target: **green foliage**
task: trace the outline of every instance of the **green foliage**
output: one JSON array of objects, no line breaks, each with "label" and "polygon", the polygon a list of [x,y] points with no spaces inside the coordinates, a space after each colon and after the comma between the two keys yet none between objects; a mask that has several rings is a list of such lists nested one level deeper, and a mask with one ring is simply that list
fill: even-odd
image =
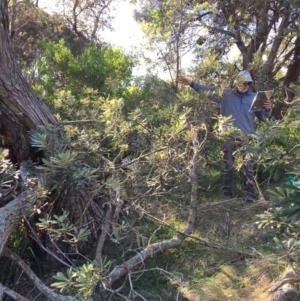
[{"label": "green foliage", "polygon": [[275,181],[279,182],[281,185],[274,188],[269,188],[267,191],[272,202],[270,208],[262,214],[257,215],[258,219],[257,223],[259,230],[270,227],[278,231],[274,239],[281,253],[289,264],[299,264],[300,254],[299,247],[300,243],[298,238],[300,214],[300,192],[297,181],[293,180],[299,178],[299,151],[297,146],[299,145],[298,117],[294,115],[295,111],[291,110],[280,122],[270,121],[263,124],[262,128],[269,129],[256,134],[258,143],[260,156],[264,171],[273,175]]},{"label": "green foliage", "polygon": [[62,152],[67,146],[69,142],[66,137],[63,133],[63,127],[59,126],[52,126],[50,125],[46,127],[42,126],[38,126],[34,131],[30,131],[29,134],[32,146],[36,148],[39,151],[43,152],[46,158],[52,156],[58,152]]},{"label": "green foliage", "polygon": [[[86,185],[91,185],[92,183],[96,183],[97,173],[98,169],[85,164],[85,162],[81,160],[84,157],[88,157],[93,164],[93,159],[86,151],[86,146],[83,142],[82,148],[79,149],[79,152],[69,150],[65,151],[63,150],[69,145],[68,141],[61,140],[57,139],[57,135],[60,136],[61,132],[61,127],[49,127],[40,127],[35,131],[31,133],[31,138],[32,144],[40,150],[45,152],[45,158],[43,158],[43,165],[36,166],[37,170],[43,171],[48,178],[48,189],[51,191],[65,191],[68,187],[72,187],[72,189],[79,189]],[[80,142],[78,146],[81,146]]]},{"label": "green foliage", "polygon": [[92,262],[82,265],[76,272],[71,268],[68,269],[65,274],[61,272],[59,272],[52,277],[57,281],[50,285],[61,293],[67,295],[74,295],[80,299],[88,297],[92,294],[98,282],[101,282],[101,280],[105,275],[110,267],[111,262],[104,257],[99,260],[100,261],[95,260]]},{"label": "green foliage", "polygon": [[[168,0],[161,2],[140,1],[139,11],[137,11],[135,17],[140,24],[142,29],[146,35],[149,42],[147,46],[148,50],[153,54],[157,54],[154,60],[149,59],[150,66],[158,67],[168,73],[172,79],[175,88],[175,81],[179,72],[182,72],[181,65],[182,54],[190,51],[195,45],[198,38],[191,26],[188,25],[193,22],[193,14],[188,2],[186,1],[179,2],[174,0]],[[152,71],[149,67],[149,74]]]},{"label": "green foliage", "polygon": [[[64,153],[58,153],[54,156],[49,158],[49,160],[43,159],[44,165],[36,167],[44,172],[49,174],[49,181],[50,191],[57,190],[62,190],[68,185],[72,182],[74,185],[76,181],[79,185],[80,179],[85,172],[77,170],[80,173],[75,175],[75,174],[72,172],[76,172],[76,166],[74,165],[74,161],[76,156],[76,152],[68,151]],[[74,183],[72,180],[72,175],[76,176],[74,177]]]},{"label": "green foliage", "polygon": [[135,79],[134,84],[130,86],[124,91],[122,95],[125,100],[125,104],[123,112],[126,116],[128,114],[137,108],[141,110],[143,118],[149,115],[146,114],[148,110],[156,109],[156,110],[160,109],[163,111],[165,107],[166,107],[177,102],[177,96],[174,91],[172,87],[171,83],[162,80],[156,76],[151,75],[147,75],[144,77],[139,77]]},{"label": "green foliage", "polygon": [[132,57],[123,54],[119,49],[106,47],[99,47],[92,45],[85,48],[82,54],[75,56],[63,39],[58,42],[47,41],[40,41],[40,46],[43,50],[42,54],[37,63],[37,70],[39,77],[35,82],[33,86],[36,92],[44,97],[48,101],[55,113],[59,114],[63,118],[65,118],[64,112],[71,108],[75,111],[81,111],[81,106],[89,107],[91,110],[96,108],[100,97],[108,97],[109,95],[120,96],[122,92],[129,84],[132,68],[134,63]]},{"label": "green foliage", "polygon": [[79,241],[87,241],[89,236],[92,232],[87,228],[82,228],[80,229],[74,225],[70,223],[68,217],[69,213],[65,211],[61,216],[54,215],[54,220],[47,214],[45,218],[40,218],[37,224],[38,228],[42,230],[46,230],[52,238],[54,240],[63,239],[64,242],[74,245],[78,244]]},{"label": "green foliage", "polygon": [[298,117],[295,109],[291,108],[282,120],[275,120],[274,118],[266,119],[262,122],[256,124],[256,129],[255,134],[251,135],[253,139],[248,142],[247,149],[254,159],[254,160],[259,166],[259,171],[272,177],[276,182],[283,181],[286,174],[296,176],[299,172],[299,151],[298,146],[300,142]]},{"label": "green foliage", "polygon": [[73,288],[74,284],[73,280],[72,280],[76,275],[75,271],[74,273],[71,267],[70,269],[67,270],[66,275],[60,272],[58,272],[56,276],[53,276],[54,279],[59,280],[59,282],[55,283],[52,284],[52,287],[55,287],[60,290],[61,293],[69,293],[74,294],[74,291],[71,292],[71,288]]}]

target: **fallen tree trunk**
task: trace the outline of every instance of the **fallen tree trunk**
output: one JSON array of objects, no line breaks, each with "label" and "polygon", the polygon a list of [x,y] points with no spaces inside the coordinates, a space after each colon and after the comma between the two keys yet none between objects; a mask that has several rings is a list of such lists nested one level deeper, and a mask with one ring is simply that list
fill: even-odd
[{"label": "fallen tree trunk", "polygon": [[1,255],[9,237],[14,230],[15,230],[17,225],[20,221],[23,215],[28,216],[32,211],[33,206],[36,200],[35,193],[29,190],[27,190],[19,195],[12,201],[0,209],[0,255]]},{"label": "fallen tree trunk", "polygon": [[299,292],[294,285],[295,283],[299,283],[300,281],[299,274],[293,269],[289,269],[283,277],[279,280],[269,289],[269,293],[272,301],[297,300],[299,300],[300,296]]}]

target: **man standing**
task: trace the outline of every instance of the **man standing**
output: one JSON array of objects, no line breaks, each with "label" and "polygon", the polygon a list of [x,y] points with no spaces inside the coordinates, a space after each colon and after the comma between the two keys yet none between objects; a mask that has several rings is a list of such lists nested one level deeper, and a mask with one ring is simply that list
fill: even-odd
[{"label": "man standing", "polygon": [[[233,125],[242,131],[246,135],[250,134],[254,132],[254,127],[253,118],[254,116],[261,120],[265,116],[267,117],[271,115],[271,101],[267,99],[263,106],[265,108],[258,110],[251,110],[251,107],[256,96],[256,94],[250,87],[253,81],[249,71],[241,71],[238,75],[236,79],[234,88],[227,88],[223,90],[223,95],[219,100],[221,116],[231,117]],[[232,198],[233,176],[234,153],[237,148],[234,138],[230,137],[225,141],[223,151],[224,172],[223,187],[223,193],[226,198]],[[254,173],[251,161],[244,156],[244,161],[243,168],[245,177],[244,182],[244,186],[245,202],[253,202],[256,200],[254,184]],[[196,91],[216,91],[217,88],[197,83],[183,76],[179,76],[177,81],[181,84],[190,86]]]}]

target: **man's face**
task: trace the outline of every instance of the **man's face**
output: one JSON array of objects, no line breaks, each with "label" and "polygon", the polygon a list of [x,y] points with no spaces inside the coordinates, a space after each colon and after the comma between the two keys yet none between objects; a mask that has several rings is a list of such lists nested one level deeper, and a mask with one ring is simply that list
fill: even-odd
[{"label": "man's face", "polygon": [[243,82],[241,83],[237,83],[236,88],[237,86],[237,90],[242,93],[248,92],[246,91],[248,90],[251,83],[247,82]]}]

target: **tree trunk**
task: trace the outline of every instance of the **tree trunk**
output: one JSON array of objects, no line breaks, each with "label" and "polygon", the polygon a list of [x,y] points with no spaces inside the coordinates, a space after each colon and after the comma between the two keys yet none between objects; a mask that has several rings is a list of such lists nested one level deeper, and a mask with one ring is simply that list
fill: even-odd
[{"label": "tree trunk", "polygon": [[283,102],[279,102],[276,106],[274,110],[273,114],[276,119],[281,119],[284,112],[289,106],[289,105],[292,101],[295,95],[293,91],[290,88],[291,83],[296,84],[300,75],[300,36],[298,36],[295,41],[294,58],[288,67],[286,75],[284,81],[282,91],[283,97],[285,97],[285,101]]},{"label": "tree trunk", "polygon": [[258,82],[257,87],[259,91],[266,90],[268,90],[270,79],[271,81],[272,75],[272,71],[274,68],[274,63],[278,55],[278,51],[285,37],[284,35],[284,31],[287,27],[289,23],[289,19],[291,14],[291,10],[287,9],[286,8],[285,12],[282,17],[280,23],[278,27],[277,33],[272,44],[271,48],[266,61],[258,77]]},{"label": "tree trunk", "polygon": [[0,113],[1,117],[0,122],[0,145],[9,149],[10,158],[12,162],[20,164],[24,160],[30,158],[35,158],[36,154],[30,144],[28,131],[35,128],[39,125],[54,124],[57,120],[44,103],[38,97],[33,91],[22,74],[22,72],[15,58],[9,33],[9,24],[8,17],[7,0],[0,0],[0,88]]}]

